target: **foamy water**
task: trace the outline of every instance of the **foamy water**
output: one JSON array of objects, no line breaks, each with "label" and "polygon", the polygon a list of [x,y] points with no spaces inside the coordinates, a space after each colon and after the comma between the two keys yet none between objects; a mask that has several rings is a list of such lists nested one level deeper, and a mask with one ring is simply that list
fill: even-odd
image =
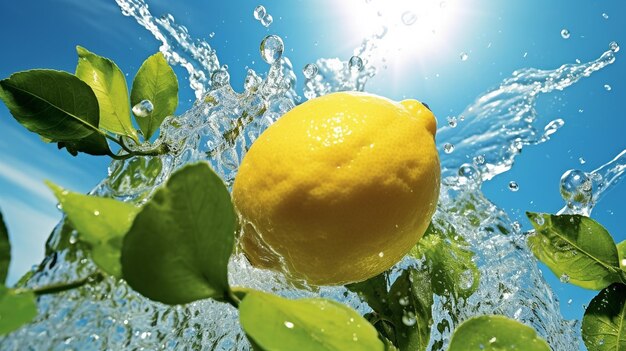
[{"label": "foamy water", "polygon": [[[442,160],[443,181],[440,201],[433,221],[436,226],[452,225],[474,253],[481,275],[478,291],[467,299],[457,301],[445,296],[435,298],[430,350],[444,350],[455,327],[465,319],[482,314],[504,314],[534,327],[555,350],[569,350],[580,341],[578,321],[565,321],[560,314],[558,300],[542,277],[535,260],[526,245],[525,236],[503,210],[494,205],[481,193],[481,183],[509,170],[521,149],[548,141],[565,121],[556,120],[544,125],[537,125],[536,103],[538,96],[566,88],[614,62],[616,52],[610,49],[591,62],[564,65],[554,70],[521,69],[470,104],[458,118],[455,125],[439,129],[437,139],[440,152],[448,154]],[[320,58],[311,66],[301,93],[295,91],[296,75],[288,58],[284,56],[275,37],[263,42],[263,58],[271,65],[267,73],[248,70],[243,93],[236,93],[230,85],[228,70],[219,63],[218,54],[206,41],[196,40],[170,16],[155,18],[142,0],[117,0],[123,14],[134,18],[161,43],[160,49],[171,64],[183,66],[189,74],[189,82],[198,100],[190,110],[180,116],[168,118],[164,123],[157,143],[166,142],[173,150],[169,155],[112,162],[107,177],[91,193],[141,203],[176,169],[189,162],[207,159],[227,183],[231,184],[244,153],[263,130],[304,99],[344,90],[363,90],[377,71],[372,65],[377,54],[377,42],[385,39],[386,29],[365,39],[350,60]],[[249,345],[239,326],[236,311],[227,304],[206,300],[183,306],[172,307],[149,301],[133,291],[123,282],[109,279],[71,291],[40,297],[38,305],[40,314],[33,323],[0,340],[2,350],[41,349],[94,349],[249,350]],[[73,233],[64,229],[61,222],[51,235],[47,245],[48,256],[25,286],[38,286],[60,281],[73,281],[97,271]],[[343,302],[364,313],[370,308],[343,287],[326,287],[319,289],[294,288],[279,274],[253,268],[237,253],[229,263],[230,284],[257,288],[292,297],[323,296]],[[621,179],[626,167],[626,153],[622,152],[612,161],[590,173],[579,172],[590,180],[567,178],[564,187],[573,191],[588,191],[589,200],[583,204],[571,203],[562,211],[588,211]],[[395,269],[422,264],[417,259],[405,258]]]}]

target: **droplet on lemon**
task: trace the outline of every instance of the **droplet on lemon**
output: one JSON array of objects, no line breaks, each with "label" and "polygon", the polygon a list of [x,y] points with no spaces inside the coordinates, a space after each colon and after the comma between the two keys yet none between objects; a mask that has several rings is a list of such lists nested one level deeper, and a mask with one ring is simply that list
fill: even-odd
[{"label": "droplet on lemon", "polygon": [[436,207],[440,182],[440,163],[435,144],[436,120],[432,112],[417,100],[405,100],[399,103],[374,95],[355,92],[339,92],[309,100],[284,115],[258,138],[243,159],[233,186],[233,202],[242,219],[240,245],[248,258],[254,266],[286,271],[292,276],[316,285],[338,285],[365,280],[386,270],[400,260],[419,240],[427,228]]}]

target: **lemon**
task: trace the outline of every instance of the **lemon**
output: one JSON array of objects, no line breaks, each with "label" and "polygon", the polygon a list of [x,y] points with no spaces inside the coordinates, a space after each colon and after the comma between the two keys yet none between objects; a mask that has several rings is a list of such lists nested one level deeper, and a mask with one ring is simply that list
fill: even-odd
[{"label": "lemon", "polygon": [[439,193],[440,171],[439,159],[435,145],[436,119],[429,109],[416,100],[405,100],[399,103],[374,95],[355,92],[339,92],[316,98],[302,104],[287,113],[260,135],[242,161],[233,186],[233,202],[242,220],[240,245],[253,266],[287,271],[291,276],[304,279],[313,285],[336,285],[365,280],[386,270],[400,260],[418,241],[426,230],[435,209]]}]

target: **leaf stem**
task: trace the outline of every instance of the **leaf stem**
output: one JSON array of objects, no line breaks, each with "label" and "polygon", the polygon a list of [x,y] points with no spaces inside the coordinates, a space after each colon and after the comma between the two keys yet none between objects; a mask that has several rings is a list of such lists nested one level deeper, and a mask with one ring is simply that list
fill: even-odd
[{"label": "leaf stem", "polygon": [[234,307],[238,309],[241,301],[230,288],[229,288],[225,295],[224,300]]},{"label": "leaf stem", "polygon": [[82,286],[88,283],[99,282],[103,280],[104,276],[100,273],[95,273],[82,279],[72,282],[66,283],[64,282],[56,283],[32,289],[17,289],[23,291],[32,291],[35,295],[39,296],[57,293],[74,289]]}]

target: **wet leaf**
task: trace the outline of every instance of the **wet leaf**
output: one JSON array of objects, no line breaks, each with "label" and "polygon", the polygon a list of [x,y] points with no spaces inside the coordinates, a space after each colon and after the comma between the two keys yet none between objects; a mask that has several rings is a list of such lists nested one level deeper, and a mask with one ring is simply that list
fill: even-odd
[{"label": "wet leaf", "polygon": [[97,98],[99,105],[99,112],[100,116],[99,127],[119,135],[124,135],[138,141],[137,133],[132,124],[130,117],[130,112],[128,92],[125,76],[116,64],[111,60],[95,54],[80,46],[76,46],[77,52],[79,58],[76,70],[76,76],[88,84],[93,90]]},{"label": "wet leaf", "polygon": [[150,139],[166,117],[174,113],[178,104],[178,82],[174,72],[167,62],[163,54],[160,52],[147,58],[138,71],[135,77],[131,91],[131,105],[134,106],[145,100],[149,100],[153,105],[153,111],[147,116],[135,116],[146,140]]},{"label": "wet leaf", "polygon": [[598,223],[590,218],[578,215],[553,215],[527,212],[527,215],[535,228],[536,233],[528,238],[529,247],[537,258],[547,266],[553,273],[575,285],[588,289],[599,290],[604,288],[614,282],[620,281],[620,270],[618,254],[615,244],[610,234]]},{"label": "wet leaf", "polygon": [[11,332],[30,322],[38,314],[36,303],[35,296],[31,291],[19,292],[13,289],[9,289],[1,285],[0,286],[0,336]]},{"label": "wet leaf", "polygon": [[92,134],[82,139],[70,141],[62,142],[58,142],[58,149],[65,148],[71,155],[76,156],[80,152],[98,156],[101,155],[107,155],[111,153],[109,146],[103,134],[97,133],[92,133]]},{"label": "wet leaf", "polygon": [[585,312],[582,323],[582,336],[585,344],[589,351],[626,351],[626,285],[620,284],[613,284],[600,292],[591,302]]},{"label": "wet leaf", "polygon": [[327,299],[315,298],[292,300],[258,291],[249,291],[239,306],[240,322],[242,327],[253,344],[260,350],[283,351],[344,351],[377,350],[381,351],[385,349],[382,341],[378,339],[376,329],[354,310],[342,304]]},{"label": "wet leaf", "polygon": [[383,315],[391,315],[391,311],[386,303],[388,296],[388,290],[387,285],[388,275],[387,271],[364,281],[347,285],[344,287],[356,293],[376,312]]},{"label": "wet leaf", "polygon": [[80,240],[90,245],[92,259],[104,272],[117,277],[122,277],[120,260],[123,236],[128,232],[139,209],[131,204],[107,198],[85,195],[68,191],[50,182],[46,184],[52,189],[73,227],[78,231]]},{"label": "wet leaf", "polygon": [[11,248],[7,229],[4,222],[3,217],[0,211],[0,285],[4,284],[5,281],[8,274],[8,271],[11,258]]},{"label": "wet leaf", "polygon": [[150,299],[169,304],[184,304],[200,299],[211,298],[222,299],[228,291],[227,270],[228,261],[233,249],[236,219],[229,193],[221,179],[212,171],[207,163],[202,162],[186,166],[174,173],[164,187],[160,188],[138,214],[130,230],[124,239],[122,253],[122,265],[123,275],[131,287]]},{"label": "wet leaf", "polygon": [[466,351],[471,350],[494,351],[552,351],[547,343],[537,335],[534,329],[519,322],[503,316],[492,315],[471,318],[463,323],[454,331],[448,351]]},{"label": "wet leaf", "polygon": [[29,130],[38,134],[43,138],[54,141],[73,141],[83,139],[98,131],[99,119],[99,111],[98,102],[94,93],[88,85],[75,76],[63,71],[47,70],[30,70],[16,73],[0,82],[0,97],[5,103],[16,120]]},{"label": "wet leaf", "polygon": [[622,270],[626,271],[626,240],[618,244],[617,247],[620,264],[620,266]]}]

